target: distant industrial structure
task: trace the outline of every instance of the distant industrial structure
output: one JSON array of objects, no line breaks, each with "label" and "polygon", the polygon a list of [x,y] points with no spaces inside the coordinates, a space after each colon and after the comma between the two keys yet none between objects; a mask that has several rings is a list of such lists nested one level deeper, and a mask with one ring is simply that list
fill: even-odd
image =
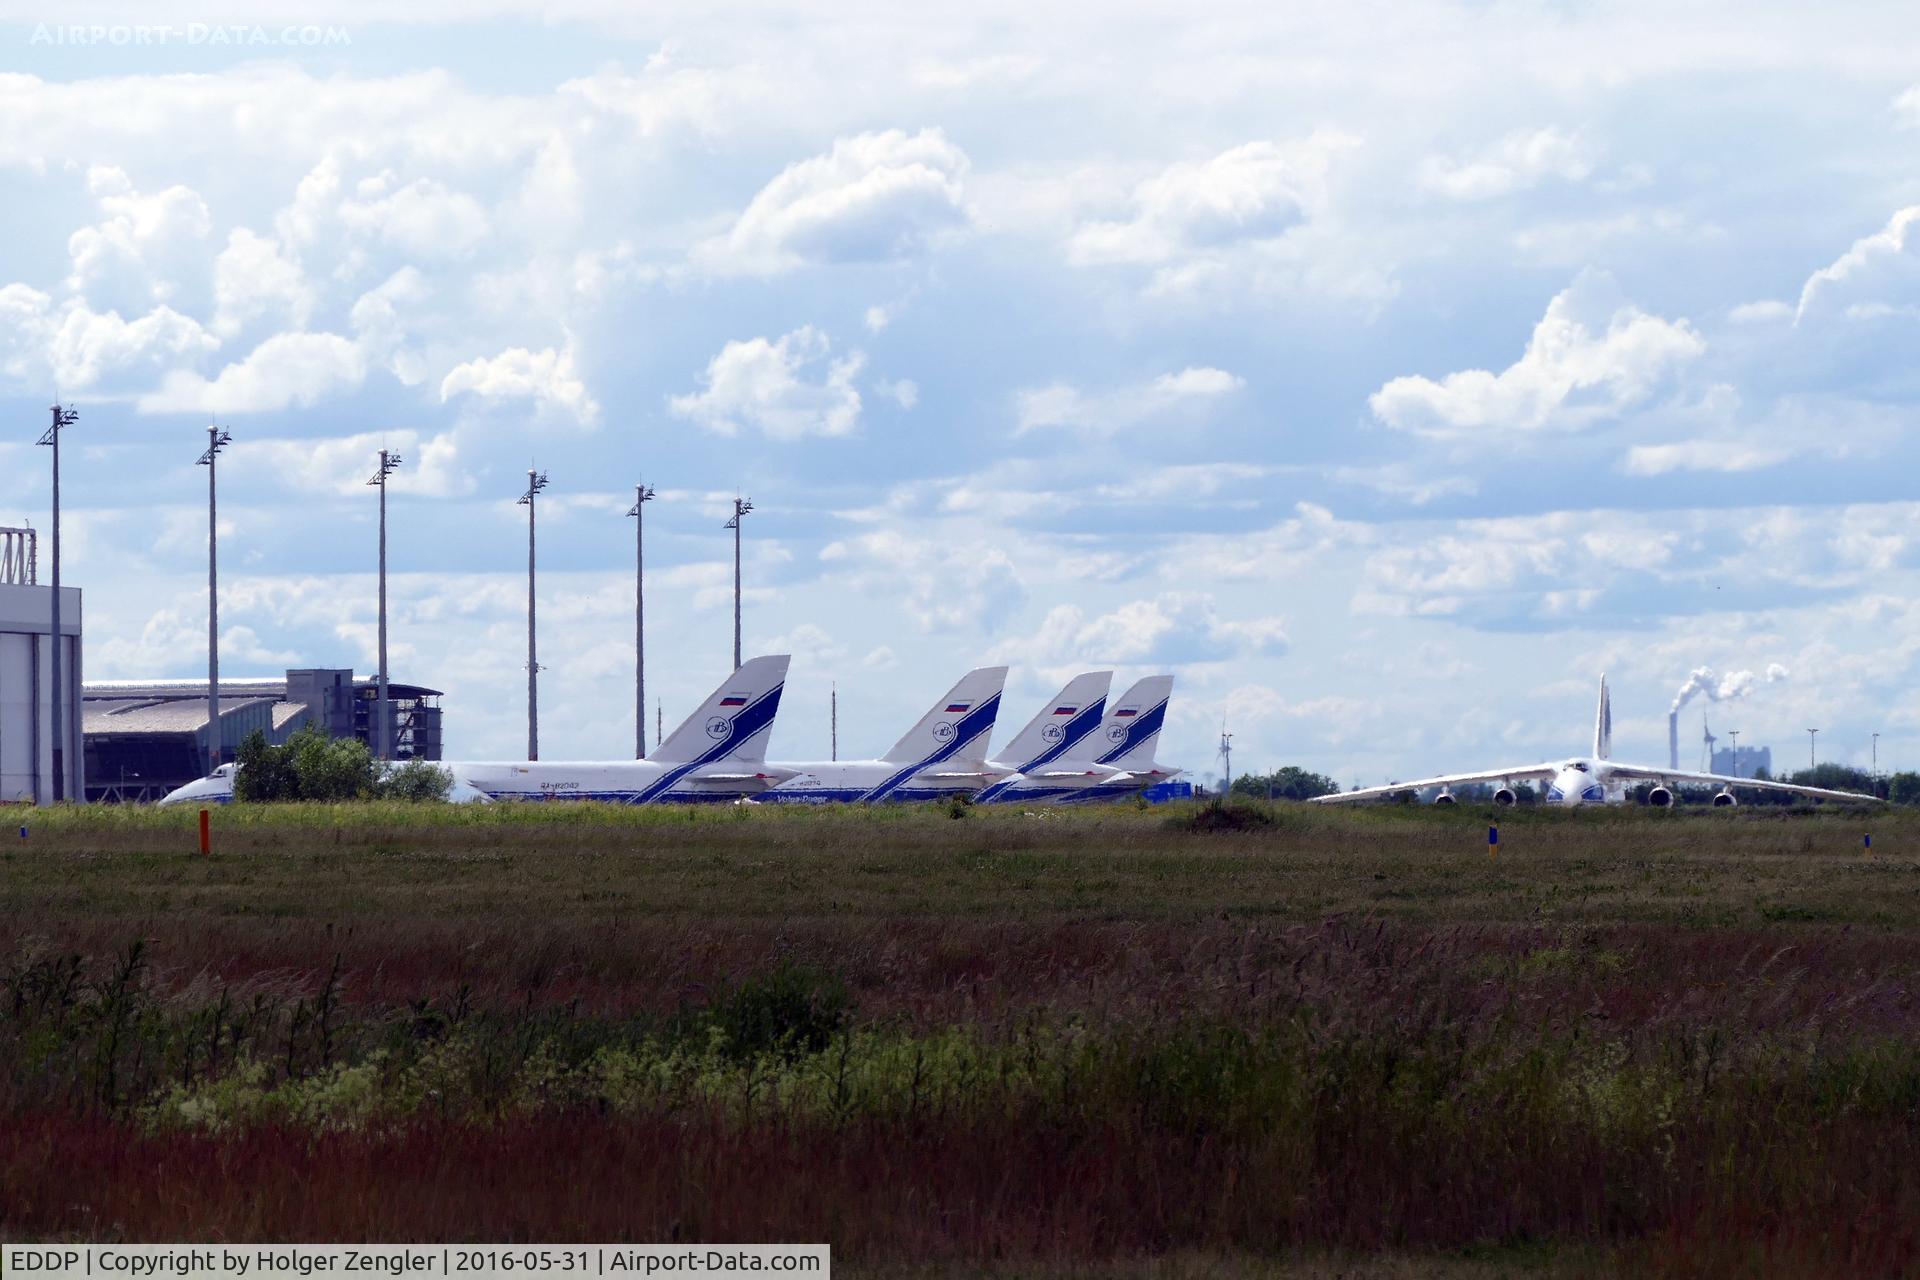
[{"label": "distant industrial structure", "polygon": [[[80,796],[84,769],[73,710],[78,705],[81,685],[81,591],[67,586],[59,590],[59,663],[55,663],[55,589],[39,585],[37,534],[30,528],[0,528],[0,803],[52,804],[59,796]],[[56,757],[61,761],[62,784],[55,786]],[[62,698],[54,698],[55,679],[65,688]],[[54,743],[63,737],[64,743],[57,757]],[[56,720],[65,732],[56,732]]]},{"label": "distant industrial structure", "polygon": [[1731,749],[1719,749],[1714,751],[1711,758],[1711,772],[1746,778],[1758,777],[1763,771],[1766,777],[1773,777],[1770,747],[1750,747],[1744,746]]},{"label": "distant industrial structure", "polygon": [[[380,736],[378,676],[356,677],[350,669],[289,669],[283,677],[221,679],[214,699],[205,680],[108,681],[85,684],[80,691],[85,737],[85,796],[90,801],[152,801],[203,775],[210,749],[217,747],[221,759],[233,759],[241,743],[256,730],[276,746],[304,726],[313,725],[332,738],[354,738],[375,749]],[[394,759],[442,759],[441,691],[417,685],[389,683]],[[209,702],[218,706],[218,726],[210,732]]]}]

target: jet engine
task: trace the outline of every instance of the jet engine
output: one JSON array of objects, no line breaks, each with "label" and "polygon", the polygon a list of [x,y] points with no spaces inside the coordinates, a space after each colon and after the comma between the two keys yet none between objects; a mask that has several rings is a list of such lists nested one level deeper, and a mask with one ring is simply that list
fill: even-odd
[{"label": "jet engine", "polygon": [[1730,791],[1724,790],[1713,796],[1711,803],[1713,807],[1735,807],[1738,803],[1737,799]]},{"label": "jet engine", "polygon": [[1673,807],[1675,800],[1674,796],[1670,789],[1664,786],[1655,786],[1647,793],[1646,802],[1650,807],[1669,808]]},{"label": "jet engine", "polygon": [[1451,792],[1443,789],[1439,794],[1434,797],[1432,803],[1437,806],[1450,806],[1454,805],[1458,802]]},{"label": "jet engine", "polygon": [[1511,788],[1501,787],[1494,792],[1492,798],[1494,805],[1503,807],[1516,805],[1517,801],[1517,795]]}]

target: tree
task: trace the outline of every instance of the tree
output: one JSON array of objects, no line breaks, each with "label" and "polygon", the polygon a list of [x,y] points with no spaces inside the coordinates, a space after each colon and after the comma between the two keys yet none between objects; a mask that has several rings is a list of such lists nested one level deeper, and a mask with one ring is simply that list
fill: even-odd
[{"label": "tree", "polygon": [[1267,775],[1246,774],[1234,779],[1232,793],[1257,798],[1272,798],[1302,801],[1333,793],[1340,789],[1332,779],[1294,766],[1284,766]]},{"label": "tree", "polygon": [[1910,772],[1899,772],[1893,774],[1886,780],[1888,788],[1887,796],[1893,803],[1907,805],[1920,804],[1920,773]]},{"label": "tree", "polygon": [[423,759],[412,759],[388,769],[376,788],[379,798],[413,802],[445,801],[451,789],[454,778],[449,771]]},{"label": "tree", "polygon": [[289,747],[269,745],[262,733],[256,730],[243,741],[237,753],[233,787],[235,800],[245,802],[268,802],[296,799],[299,792]]},{"label": "tree", "polygon": [[310,724],[293,733],[283,745],[270,745],[258,731],[248,736],[238,752],[234,785],[235,799],[243,802],[308,801],[337,802],[380,797],[409,801],[444,800],[452,787],[452,774],[427,761],[413,760],[387,768],[374,761],[366,745],[354,739],[331,739]]}]

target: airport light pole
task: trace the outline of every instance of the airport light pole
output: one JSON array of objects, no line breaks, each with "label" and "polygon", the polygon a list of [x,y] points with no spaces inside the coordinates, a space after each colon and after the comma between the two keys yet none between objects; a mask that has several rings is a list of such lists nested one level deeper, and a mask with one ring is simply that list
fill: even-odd
[{"label": "airport light pole", "polygon": [[528,507],[528,595],[527,614],[528,636],[528,761],[538,761],[538,726],[537,675],[540,668],[537,662],[536,633],[536,618],[535,501],[537,494],[548,485],[546,474],[529,468],[527,489],[516,503]]},{"label": "airport light pole", "polygon": [[379,489],[377,689],[375,744],[377,759],[392,760],[394,747],[391,703],[389,696],[387,580],[387,479],[403,462],[399,454],[383,449],[379,453],[379,469],[367,483]]},{"label": "airport light pole", "polygon": [[1232,735],[1226,731],[1223,725],[1221,737],[1220,753],[1223,759],[1224,777],[1221,794],[1223,799],[1230,795],[1232,781],[1231,760],[1231,745]]},{"label": "airport light pole", "polygon": [[742,664],[741,583],[741,530],[744,516],[754,509],[751,502],[737,496],[734,500],[734,514],[725,527],[735,532],[734,561],[734,609],[733,664],[736,671]]},{"label": "airport light pole", "polygon": [[1810,750],[1809,765],[1810,769],[1815,768],[1815,745],[1817,734],[1820,730],[1816,728],[1810,728],[1806,731],[1810,734]]},{"label": "airport light pole", "polygon": [[77,410],[56,404],[51,409],[51,425],[38,441],[40,446],[50,446],[52,451],[52,478],[51,511],[52,522],[51,675],[52,686],[51,715],[53,799],[57,804],[65,799],[65,767],[67,735],[65,730],[62,619],[61,615],[60,496],[59,436],[62,429],[77,422]]},{"label": "airport light pole", "polygon": [[1873,775],[1877,777],[1877,743],[1880,733],[1876,732],[1871,735],[1871,768]]},{"label": "airport light pole", "polygon": [[1737,742],[1739,731],[1729,731],[1731,742],[1731,772],[1734,777],[1738,778],[1738,746]]},{"label": "airport light pole", "polygon": [[831,701],[830,720],[830,759],[837,762],[837,681],[830,686],[831,690],[830,697]]},{"label": "airport light pole", "polygon": [[230,433],[213,422],[207,426],[209,445],[197,462],[209,469],[209,616],[208,757],[208,774],[212,773],[220,764],[221,748],[218,683],[217,547],[217,457],[222,448],[231,443]]},{"label": "airport light pole", "polygon": [[643,508],[645,503],[655,497],[654,487],[643,484],[636,484],[636,500],[627,515],[636,519],[636,591],[635,622],[636,654],[636,759],[643,759],[646,755],[644,720],[644,575]]}]

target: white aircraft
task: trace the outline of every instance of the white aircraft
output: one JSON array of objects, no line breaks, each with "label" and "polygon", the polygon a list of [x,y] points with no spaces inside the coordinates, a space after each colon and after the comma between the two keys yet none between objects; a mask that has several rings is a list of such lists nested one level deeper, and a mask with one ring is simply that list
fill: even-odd
[{"label": "white aircraft", "polygon": [[774,766],[793,775],[755,798],[765,803],[812,803],[940,800],[956,793],[972,794],[1004,775],[984,762],[987,740],[994,725],[1008,668],[999,666],[972,670],[941,698],[895,746],[878,760],[798,763],[784,763]]},{"label": "white aircraft", "polygon": [[[233,776],[238,767],[233,761],[217,766],[212,774],[177,788],[156,802],[156,807],[180,804],[227,804],[233,800]],[[451,785],[445,798],[449,804],[489,803],[492,797],[472,787],[456,781]],[[382,769],[383,775],[398,766],[393,762],[386,762]]]},{"label": "white aircraft", "polygon": [[1143,678],[1110,704],[1099,731],[1087,740],[1096,753],[1092,764],[1116,771],[1061,799],[1076,804],[1126,799],[1151,786],[1179,775],[1183,770],[1160,765],[1154,759],[1158,738],[1163,725],[1174,677],[1169,674]]},{"label": "white aircraft", "polygon": [[1112,672],[1092,672],[1073,677],[1055,699],[1051,699],[990,765],[1001,777],[976,795],[975,803],[1028,803],[1056,800],[1121,772],[1109,766],[1098,765],[1076,751],[1102,722]]},{"label": "white aircraft", "polygon": [[1714,807],[1731,807],[1739,803],[1731,789],[1736,787],[1792,793],[1818,799],[1875,802],[1871,795],[1755,779],[1628,764],[1611,760],[1611,713],[1607,680],[1601,676],[1593,750],[1591,755],[1569,760],[1433,777],[1317,797],[1314,803],[1342,803],[1374,799],[1434,787],[1441,788],[1433,803],[1453,804],[1452,786],[1473,783],[1501,783],[1493,796],[1494,804],[1513,805],[1517,798],[1511,784],[1522,779],[1547,780],[1545,803],[1575,806],[1591,803],[1623,802],[1630,785],[1653,781],[1646,803],[1662,808],[1674,805],[1673,785],[1685,783],[1717,785],[1722,789],[1711,799]]},{"label": "white aircraft", "polygon": [[[452,773],[457,791],[469,789],[493,800],[596,800],[630,804],[726,802],[763,792],[791,774],[765,762],[765,751],[789,664],[788,655],[753,658],[737,670],[646,760],[606,762],[440,762],[440,767]],[[172,792],[159,803],[224,802],[232,797],[232,766],[224,766],[214,774]]]}]

